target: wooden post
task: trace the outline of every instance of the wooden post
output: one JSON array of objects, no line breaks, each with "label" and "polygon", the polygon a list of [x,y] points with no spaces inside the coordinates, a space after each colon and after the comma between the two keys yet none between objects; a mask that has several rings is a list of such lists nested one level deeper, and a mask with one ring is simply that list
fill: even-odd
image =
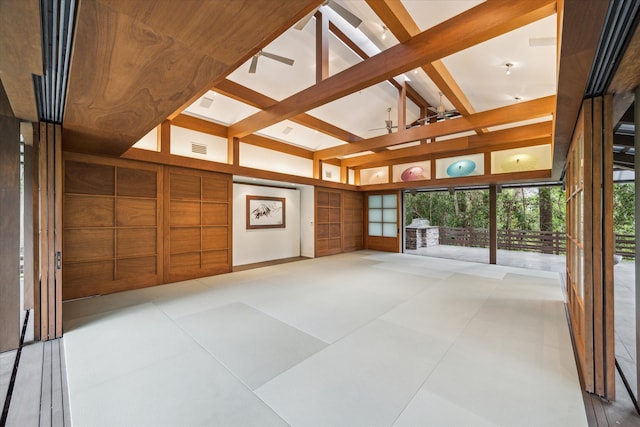
[{"label": "wooden post", "polygon": [[2,84],[0,82],[0,237],[0,302],[0,352],[16,349],[19,345],[20,327],[20,275],[19,271],[20,231],[20,181],[19,177],[20,163],[20,125],[19,120],[15,118]]},{"label": "wooden post", "polygon": [[227,152],[228,158],[228,163],[235,166],[239,166],[239,147],[240,139],[236,137],[228,137],[228,148]]},{"label": "wooden post", "polygon": [[326,15],[325,15],[320,12],[316,12],[315,16],[316,20],[316,82],[320,82],[328,77],[329,77],[329,42],[328,38],[329,30],[329,21]]},{"label": "wooden post", "polygon": [[497,189],[495,185],[491,185],[489,188],[489,201],[490,205],[489,218],[489,244],[490,264],[497,264]]}]

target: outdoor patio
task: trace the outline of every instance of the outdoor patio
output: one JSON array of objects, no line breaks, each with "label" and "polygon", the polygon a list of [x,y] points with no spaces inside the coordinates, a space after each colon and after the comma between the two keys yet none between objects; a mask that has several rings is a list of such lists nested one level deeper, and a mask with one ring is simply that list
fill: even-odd
[{"label": "outdoor patio", "polygon": [[[633,391],[637,391],[636,364],[635,298],[635,263],[631,260],[624,260],[614,266],[614,287],[615,337],[616,343],[615,347],[616,359],[625,375]],[[564,255],[558,255],[502,250],[497,250],[497,264],[500,265],[558,272],[562,277],[564,282],[566,268]],[[406,254],[453,259],[483,263],[489,263],[489,249],[470,247],[443,245],[435,245],[414,250],[404,249]],[[607,418],[612,416],[621,417],[627,421],[638,420],[632,403],[621,379],[617,375],[616,390],[617,401],[606,407]]]}]

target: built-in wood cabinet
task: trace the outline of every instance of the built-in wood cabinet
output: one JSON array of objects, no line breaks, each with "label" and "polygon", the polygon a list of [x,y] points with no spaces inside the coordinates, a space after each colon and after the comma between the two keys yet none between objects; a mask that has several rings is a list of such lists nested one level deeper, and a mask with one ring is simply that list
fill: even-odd
[{"label": "built-in wood cabinet", "polygon": [[343,191],[331,189],[316,188],[316,213],[315,256],[323,256],[356,250],[363,248],[364,219],[363,214],[363,196],[360,192]]},{"label": "built-in wood cabinet", "polygon": [[63,262],[63,300],[71,299],[154,285],[161,283],[162,274],[160,226],[162,222],[162,213],[158,206],[162,199],[161,166],[118,160],[103,159],[69,154],[65,158],[64,169],[63,244],[62,258]]},{"label": "built-in wood cabinet", "polygon": [[165,259],[165,283],[227,272],[231,272],[231,226],[232,208],[231,203],[232,183],[230,175],[195,170],[176,168],[167,168],[165,175],[166,198],[165,203]]},{"label": "built-in wood cabinet", "polygon": [[343,221],[344,225],[343,242],[343,251],[346,252],[358,250],[364,248],[364,197],[362,192],[343,191]]}]

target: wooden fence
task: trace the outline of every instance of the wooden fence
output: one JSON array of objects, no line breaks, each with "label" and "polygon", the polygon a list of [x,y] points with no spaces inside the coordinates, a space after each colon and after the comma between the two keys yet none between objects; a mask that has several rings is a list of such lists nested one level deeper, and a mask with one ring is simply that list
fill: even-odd
[{"label": "wooden fence", "polygon": [[[566,236],[564,232],[556,232],[525,230],[498,230],[497,234],[498,244],[498,249],[554,254],[564,254],[566,250]],[[439,244],[459,246],[478,247],[489,247],[489,236],[488,229],[478,228],[461,228],[439,227]],[[629,258],[635,258],[635,239],[633,235],[615,235],[615,242],[616,254]]]}]

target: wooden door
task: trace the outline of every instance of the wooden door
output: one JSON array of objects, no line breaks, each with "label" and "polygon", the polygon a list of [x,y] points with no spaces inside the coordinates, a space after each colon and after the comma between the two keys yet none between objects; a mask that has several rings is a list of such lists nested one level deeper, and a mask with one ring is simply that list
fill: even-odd
[{"label": "wooden door", "polygon": [[342,193],[338,190],[320,189],[316,187],[316,212],[315,217],[316,227],[315,250],[315,256],[323,256],[341,253],[343,245],[342,208]]},{"label": "wooden door", "polygon": [[365,197],[366,206],[365,210],[366,214],[366,224],[365,245],[367,249],[377,250],[391,252],[400,252],[400,193],[396,191],[392,192],[367,193]]},{"label": "wooden door", "polygon": [[165,218],[164,235],[165,283],[223,273],[230,272],[232,267],[231,250],[231,229],[232,207],[231,203],[232,183],[230,175],[195,170],[176,168],[167,168],[165,174]]}]

